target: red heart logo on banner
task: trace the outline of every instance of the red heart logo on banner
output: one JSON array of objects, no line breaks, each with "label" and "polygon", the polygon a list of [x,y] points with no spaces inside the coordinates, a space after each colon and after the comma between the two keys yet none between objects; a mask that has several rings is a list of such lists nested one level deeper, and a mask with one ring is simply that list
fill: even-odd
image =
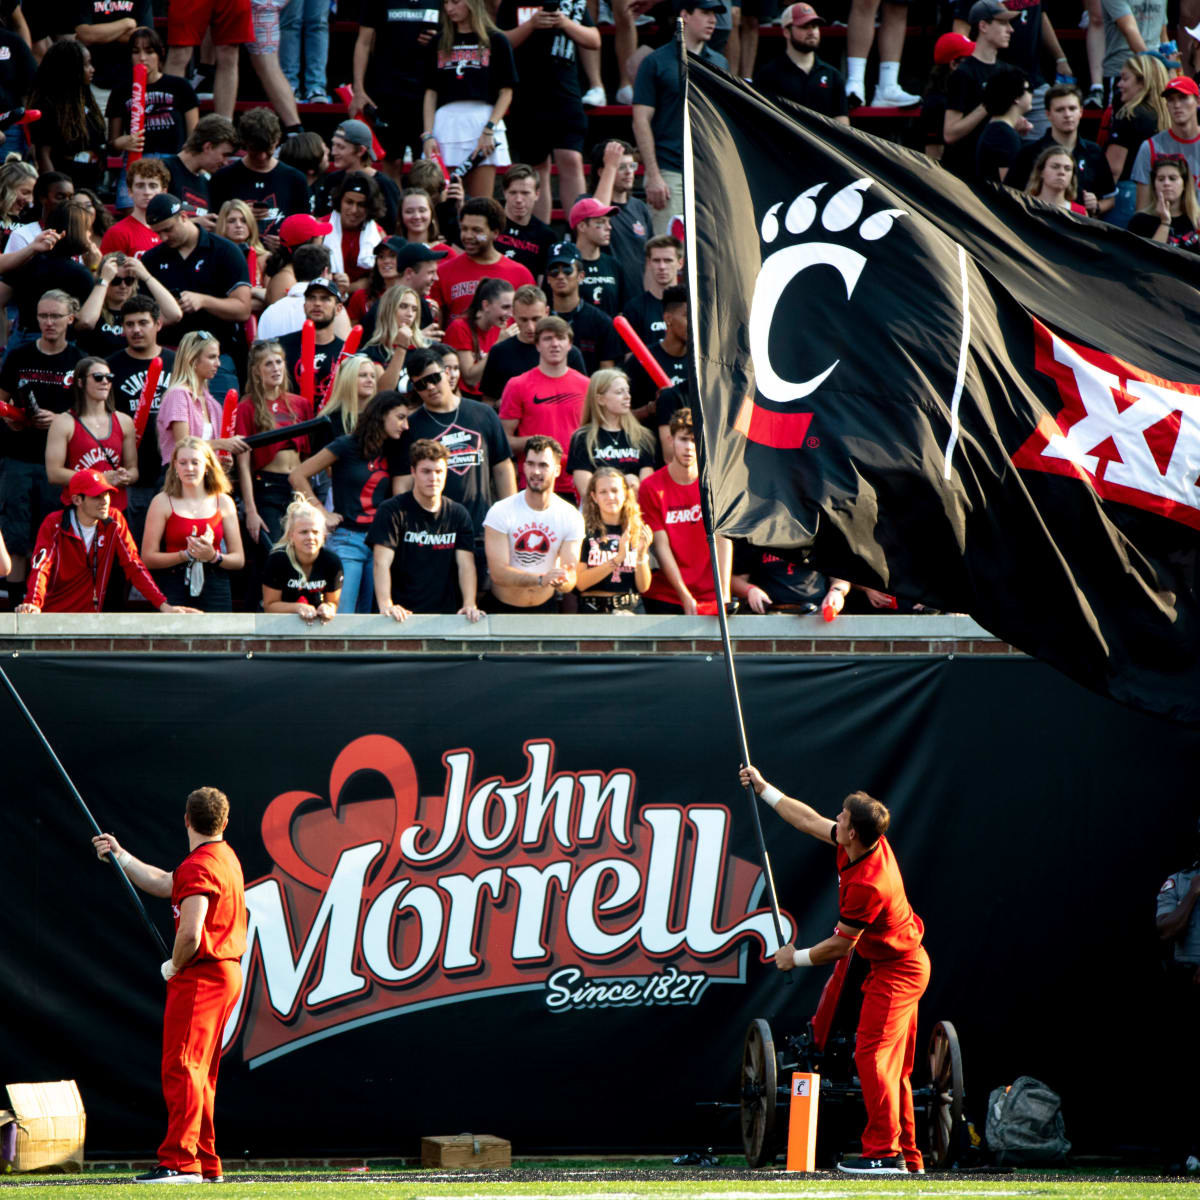
[{"label": "red heart logo on banner", "polygon": [[[387,781],[393,806],[391,829],[380,836],[384,843],[384,856],[373,877],[367,894],[374,895],[389,881],[401,856],[399,835],[406,822],[415,818],[418,802],[418,791],[415,767],[406,749],[393,739],[382,735],[366,735],[348,744],[338,756],[331,771],[328,810],[342,824],[344,819],[339,813],[339,796],[351,777],[361,771],[374,771]],[[325,890],[330,876],[306,860],[295,846],[296,820],[303,820],[303,809],[323,800],[318,794],[297,791],[280,794],[267,807],[262,818],[261,833],[264,846],[277,866],[294,880],[318,892]]]}]

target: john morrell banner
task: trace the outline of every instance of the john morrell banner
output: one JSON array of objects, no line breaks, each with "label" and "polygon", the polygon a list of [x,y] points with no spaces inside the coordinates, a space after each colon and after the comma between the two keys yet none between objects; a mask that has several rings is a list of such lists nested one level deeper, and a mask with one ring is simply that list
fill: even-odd
[{"label": "john morrell banner", "polygon": [[[784,988],[767,956],[776,943],[744,796],[736,785],[737,752],[720,660],[557,656],[370,659],[22,655],[5,666],[101,823],[138,856],[169,869],[184,855],[183,798],[201,783],[223,787],[234,806],[228,837],[245,866],[250,923],[243,996],[226,1033],[217,1127],[225,1158],[416,1153],[419,1136],[470,1129],[510,1137],[517,1152],[689,1148],[738,1141],[737,1123],[705,1102],[736,1099],[740,1046],[749,1019],[766,1016],[780,1033],[803,1030],[827,973],[815,968]],[[1152,826],[1129,822],[1130,797],[1157,794],[1157,819],[1194,829],[1190,801],[1170,790],[1194,760],[1196,735],[1093,697],[1032,660],[745,658],[740,668],[752,751],[769,778],[833,815],[846,792],[862,786],[891,804],[895,843],[935,966],[921,1025],[953,1019],[963,1040],[970,1099],[1023,1072],[1041,1076],[1104,1130],[1095,1040],[1115,1020],[1153,1025],[1153,895],[1174,864]],[[163,1133],[158,1071],[162,992],[157,953],[109,869],[91,856],[88,829],[15,713],[7,713],[0,871],[7,899],[0,981],[5,998],[4,1080],[78,1079],[89,1116],[89,1153],[150,1154]],[[833,854],[762,811],[786,923],[802,945],[824,938],[836,917]],[[1088,964],[1118,941],[1131,962],[1049,1039],[1046,1022]],[[1023,979],[1017,1010],[993,981]],[[1045,912],[1076,932],[1066,945],[1046,927]],[[147,901],[162,932],[171,929],[166,903]]]}]

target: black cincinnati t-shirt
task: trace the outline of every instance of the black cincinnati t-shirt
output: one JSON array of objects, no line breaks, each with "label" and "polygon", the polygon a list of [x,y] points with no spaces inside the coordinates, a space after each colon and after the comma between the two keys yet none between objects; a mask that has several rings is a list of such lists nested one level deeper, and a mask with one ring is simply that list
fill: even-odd
[{"label": "black cincinnati t-shirt", "polygon": [[596,260],[582,260],[583,278],[580,283],[580,295],[585,301],[598,307],[610,317],[614,317],[621,312],[630,290],[626,287],[624,273],[617,259],[610,253],[602,251]]},{"label": "black cincinnati t-shirt", "polygon": [[[634,355],[628,354],[622,367],[629,377],[633,409],[637,409],[654,403],[660,390]],[[649,346],[650,354],[659,364],[667,375],[672,388],[684,389],[690,375],[687,352],[677,358],[668,354],[660,343]],[[664,420],[664,406],[660,402],[656,424],[669,424],[670,412]]]},{"label": "black cincinnati t-shirt", "polygon": [[636,592],[636,548],[631,549],[619,562],[617,557],[622,527],[605,523],[603,532],[594,530],[587,533],[581,547],[581,562],[587,566],[597,566],[603,563],[612,563],[612,572],[581,594],[620,594]]},{"label": "black cincinnati t-shirt", "polygon": [[775,605],[794,605],[811,612],[816,610],[828,591],[828,578],[800,562],[790,561],[771,552],[752,545],[743,539],[734,539],[732,574],[749,576],[751,584],[763,589]]},{"label": "black cincinnati t-shirt", "polygon": [[571,438],[567,458],[567,472],[579,470],[595,471],[602,467],[613,467],[624,474],[637,476],[644,467],[654,468],[656,462],[655,447],[651,440],[640,446],[632,444],[622,429],[614,430],[597,429],[594,450],[589,454],[587,444],[587,426],[577,429]]},{"label": "black cincinnati t-shirt", "polygon": [[[68,343],[64,349],[55,354],[42,354],[35,341],[21,344],[8,353],[0,369],[0,387],[9,394],[10,402],[30,414],[40,410],[61,413],[70,409],[71,395],[70,386],[75,365],[84,355],[74,343]],[[9,433],[4,442],[6,456],[25,463],[44,464],[48,429],[31,426]]]},{"label": "black cincinnati t-shirt", "polygon": [[367,531],[380,505],[390,496],[391,478],[384,453],[369,462],[363,458],[357,438],[351,434],[333,440],[326,449],[337,460],[331,469],[334,510],[343,517],[342,527],[363,532]]},{"label": "black cincinnati t-shirt", "polygon": [[660,341],[666,332],[662,300],[648,290],[625,303],[622,313],[639,336],[648,346]]},{"label": "black cincinnati t-shirt", "polygon": [[309,196],[307,180],[301,171],[279,161],[268,173],[253,171],[240,161],[218,171],[211,179],[209,189],[212,210],[217,211],[227,199],[241,199],[251,206],[262,205],[267,209],[267,217],[258,220],[260,234],[277,234],[281,223],[289,215],[309,212]]},{"label": "black cincinnati t-shirt", "polygon": [[536,217],[531,216],[527,225],[522,226],[506,217],[504,225],[495,242],[496,249],[502,254],[527,268],[537,281],[544,275],[546,259],[549,248],[555,243],[556,237],[552,229]]},{"label": "black cincinnati t-shirt", "polygon": [[381,505],[370,530],[367,544],[391,549],[395,554],[390,568],[392,601],[413,612],[434,613],[456,613],[463,603],[458,580],[456,550],[474,551],[475,527],[464,505],[443,496],[438,513],[427,511],[411,492],[390,498]]},{"label": "black cincinnati t-shirt", "polygon": [[[336,337],[327,344],[317,344],[314,349],[314,410],[318,412],[326,400],[333,368],[343,349],[344,341]],[[290,377],[296,382],[296,392],[301,392],[300,380],[295,372],[301,360],[302,331],[296,331],[277,338],[284,353]]]},{"label": "black cincinnati t-shirt", "polygon": [[333,551],[323,546],[307,572],[294,566],[285,550],[276,550],[270,554],[264,567],[262,581],[264,586],[279,590],[284,603],[298,603],[303,601],[314,608],[342,589],[343,571],[341,560]]},{"label": "black cincinnati t-shirt", "polygon": [[[156,423],[157,412],[166,391],[170,386],[175,354],[174,350],[159,347],[158,355],[162,360],[162,370],[151,401],[151,409],[138,450],[139,487],[154,487],[162,468],[162,458],[159,450]],[[137,413],[151,360],[134,358],[123,348],[107,358],[107,362],[114,375],[113,394],[118,411],[124,412],[136,420]]]},{"label": "black cincinnati t-shirt", "polygon": [[618,362],[625,351],[625,346],[616,332],[611,318],[596,305],[581,301],[578,307],[568,312],[556,311],[552,314],[560,316],[572,326],[574,347],[580,351],[585,364],[585,372],[589,376],[599,369],[602,361]]}]

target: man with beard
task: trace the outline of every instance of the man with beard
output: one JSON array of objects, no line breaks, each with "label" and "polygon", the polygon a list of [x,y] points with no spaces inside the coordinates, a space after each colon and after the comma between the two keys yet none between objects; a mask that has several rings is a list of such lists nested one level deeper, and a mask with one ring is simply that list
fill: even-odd
[{"label": "man with beard", "polygon": [[151,296],[135,295],[123,304],[118,316],[127,346],[106,360],[113,373],[113,397],[118,408],[136,419],[150,364],[155,357],[162,358],[162,369],[151,403],[151,409],[138,450],[139,482],[128,487],[125,516],[136,543],[141,544],[146,512],[157,489],[157,481],[162,469],[155,418],[163,396],[171,383],[174,351],[158,345],[158,333],[162,326],[159,306]]},{"label": "man with beard", "polygon": [[840,72],[816,56],[821,41],[820,24],[823,19],[809,3],[798,2],[785,9],[779,21],[785,37],[785,54],[760,66],[754,76],[754,86],[769,97],[787,99],[830,117],[843,124],[849,124],[845,79]]},{"label": "man with beard", "polygon": [[[342,307],[341,296],[332,280],[317,277],[309,282],[304,295],[304,319],[312,321],[315,329],[314,378],[314,411],[319,411],[326,399],[333,368],[344,346],[344,341],[336,336],[333,329],[335,319]],[[303,371],[296,372],[301,360],[302,330],[281,336],[278,340],[287,361],[288,373],[299,387]]]},{"label": "man with beard", "polygon": [[563,449],[554,438],[538,435],[527,439],[524,456],[525,489],[491,507],[485,519],[485,538],[493,601],[492,612],[538,613],[558,610],[561,595],[574,589],[579,555],[585,530],[581,513],[554,493],[554,485],[562,469]]}]

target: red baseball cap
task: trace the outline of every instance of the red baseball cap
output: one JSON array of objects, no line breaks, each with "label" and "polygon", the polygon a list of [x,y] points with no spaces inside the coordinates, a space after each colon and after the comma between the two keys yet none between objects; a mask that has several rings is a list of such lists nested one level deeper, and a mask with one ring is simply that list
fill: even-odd
[{"label": "red baseball cap", "polygon": [[1166,86],[1162,95],[1166,96],[1172,92],[1180,93],[1200,98],[1200,88],[1194,79],[1186,76],[1180,76],[1172,79]]},{"label": "red baseball cap", "polygon": [[976,43],[961,33],[950,32],[942,35],[936,41],[933,54],[934,62],[939,65],[947,65],[961,58],[969,56],[973,53]]},{"label": "red baseball cap", "polygon": [[72,497],[78,495],[96,497],[109,493],[116,493],[118,489],[106,481],[100,472],[94,469],[82,469],[74,473],[69,483],[61,494],[62,503],[69,506]]},{"label": "red baseball cap", "polygon": [[604,205],[593,198],[585,197],[572,206],[569,215],[569,226],[573,231],[581,221],[610,214],[617,210],[615,205]]},{"label": "red baseball cap", "polygon": [[323,237],[331,233],[333,228],[330,223],[319,221],[308,214],[293,214],[284,220],[279,229],[279,235],[283,243],[293,249],[318,236]]},{"label": "red baseball cap", "polygon": [[803,26],[816,22],[820,23],[824,19],[809,3],[797,2],[786,7],[780,17],[780,24],[783,29],[791,26]]}]

